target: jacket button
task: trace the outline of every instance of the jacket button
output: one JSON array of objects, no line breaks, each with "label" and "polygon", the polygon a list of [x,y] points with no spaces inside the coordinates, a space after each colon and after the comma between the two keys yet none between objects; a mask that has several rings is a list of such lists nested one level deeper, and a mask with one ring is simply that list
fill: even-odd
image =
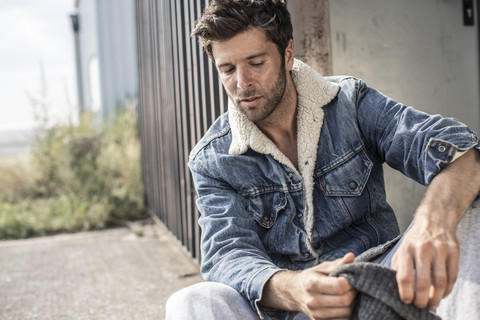
[{"label": "jacket button", "polygon": [[446,147],[442,145],[440,145],[437,150],[441,153],[445,152],[446,151]]},{"label": "jacket button", "polygon": [[312,244],[312,247],[316,250],[318,250],[320,247],[320,243],[318,242],[316,242]]},{"label": "jacket button", "polygon": [[270,217],[266,215],[264,217],[263,215],[263,220],[267,222],[270,221]]},{"label": "jacket button", "polygon": [[349,183],[349,187],[352,191],[353,190],[357,189],[358,186],[356,182],[354,181],[353,181]]}]

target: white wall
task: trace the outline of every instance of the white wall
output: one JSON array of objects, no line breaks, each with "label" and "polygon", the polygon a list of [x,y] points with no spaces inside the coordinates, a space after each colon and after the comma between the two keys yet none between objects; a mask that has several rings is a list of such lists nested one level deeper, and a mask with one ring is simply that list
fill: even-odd
[{"label": "white wall", "polygon": [[127,98],[136,98],[138,93],[137,67],[135,25],[135,9],[133,0],[80,0],[78,9],[80,22],[80,39],[83,83],[84,99],[87,109],[97,111],[104,117],[108,116],[109,111],[120,105],[124,104]]},{"label": "white wall", "polygon": [[96,58],[98,62],[98,56],[97,13],[95,0],[81,0],[78,7],[79,17],[79,24],[80,28],[79,32],[80,38],[80,51],[82,75],[83,91],[84,96],[83,99],[85,106],[88,110],[97,109],[96,105],[98,98],[99,75],[93,71]]},{"label": "white wall", "polygon": [[138,93],[136,43],[135,9],[133,0],[97,0],[98,20],[99,54],[101,73],[102,95],[102,103],[104,107],[104,117],[107,111],[125,103],[126,99],[132,99],[136,98]]},{"label": "white wall", "polygon": [[[396,100],[430,113],[439,113],[445,116],[454,117],[465,123],[478,132],[480,128],[480,120],[478,26],[463,26],[462,0],[361,0],[335,0],[329,2],[330,11],[333,73],[353,75],[362,79],[369,85],[376,88]],[[386,175],[388,198],[395,210],[402,228],[407,226],[424,190],[414,182],[408,180],[398,173],[386,167]],[[479,17],[474,17],[477,24]]]}]

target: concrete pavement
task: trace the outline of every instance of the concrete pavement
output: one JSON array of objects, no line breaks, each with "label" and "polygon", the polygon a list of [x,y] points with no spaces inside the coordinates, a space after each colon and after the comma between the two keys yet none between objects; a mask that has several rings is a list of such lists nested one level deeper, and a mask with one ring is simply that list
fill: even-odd
[{"label": "concrete pavement", "polygon": [[136,228],[135,232],[128,228],[112,229],[103,231],[87,232],[22,240],[0,242],[0,320],[13,319],[17,320],[42,319],[97,319],[114,320],[151,319],[164,320],[165,302],[169,295],[180,288],[201,281],[198,267],[162,226],[147,224]]}]

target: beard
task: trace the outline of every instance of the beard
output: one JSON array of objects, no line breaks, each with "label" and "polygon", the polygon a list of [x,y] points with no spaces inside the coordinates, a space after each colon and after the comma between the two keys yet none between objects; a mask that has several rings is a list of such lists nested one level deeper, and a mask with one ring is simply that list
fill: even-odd
[{"label": "beard", "polygon": [[[263,120],[269,117],[275,110],[282,101],[285,93],[286,85],[286,71],[284,67],[281,67],[273,84],[270,88],[262,89],[255,89],[243,91],[238,90],[235,97],[230,97],[237,107],[250,121],[255,122]],[[249,97],[255,97],[260,95],[264,101],[261,101],[253,107],[242,106],[242,99]]]}]

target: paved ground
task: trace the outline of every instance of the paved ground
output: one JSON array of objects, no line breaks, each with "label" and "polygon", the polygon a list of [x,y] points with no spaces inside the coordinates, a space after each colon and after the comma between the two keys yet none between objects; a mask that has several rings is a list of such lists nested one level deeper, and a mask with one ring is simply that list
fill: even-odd
[{"label": "paved ground", "polygon": [[21,320],[38,319],[109,319],[114,320],[151,319],[160,320],[164,319],[164,304],[170,294],[182,287],[201,281],[197,266],[186,254],[163,227],[148,225],[143,227],[138,233],[126,228],[14,241],[0,241],[0,320],[9,319]]}]

